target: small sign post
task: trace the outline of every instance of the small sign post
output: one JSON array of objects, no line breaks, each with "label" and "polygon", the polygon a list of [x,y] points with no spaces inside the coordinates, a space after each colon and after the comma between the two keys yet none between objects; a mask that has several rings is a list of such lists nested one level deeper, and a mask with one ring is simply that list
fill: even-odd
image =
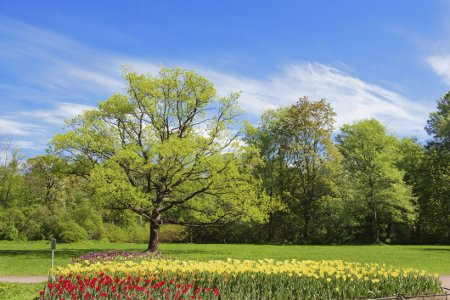
[{"label": "small sign post", "polygon": [[53,271],[54,265],[54,254],[56,247],[56,240],[54,237],[51,241],[51,252],[52,250],[51,259],[51,268]]}]

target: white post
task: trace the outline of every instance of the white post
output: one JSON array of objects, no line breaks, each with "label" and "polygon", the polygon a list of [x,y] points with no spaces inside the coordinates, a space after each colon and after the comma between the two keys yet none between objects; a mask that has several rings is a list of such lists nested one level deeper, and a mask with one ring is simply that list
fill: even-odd
[{"label": "white post", "polygon": [[52,250],[51,263],[51,268],[53,271],[54,265],[54,250]]},{"label": "white post", "polygon": [[54,280],[53,270],[54,266],[54,254],[56,247],[56,239],[53,238],[51,241],[51,253],[52,251],[51,260],[51,272],[52,280]]}]

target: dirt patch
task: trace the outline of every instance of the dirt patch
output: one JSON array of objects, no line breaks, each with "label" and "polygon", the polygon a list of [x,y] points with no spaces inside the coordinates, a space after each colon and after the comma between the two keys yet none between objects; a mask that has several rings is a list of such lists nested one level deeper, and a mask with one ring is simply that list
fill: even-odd
[{"label": "dirt patch", "polygon": [[450,275],[443,275],[439,278],[442,284],[442,286],[444,290],[447,294],[450,294]]}]

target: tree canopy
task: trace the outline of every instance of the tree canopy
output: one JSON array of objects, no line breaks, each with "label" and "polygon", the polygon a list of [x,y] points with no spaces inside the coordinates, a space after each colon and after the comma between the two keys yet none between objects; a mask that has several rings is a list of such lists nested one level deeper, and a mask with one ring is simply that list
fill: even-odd
[{"label": "tree canopy", "polygon": [[384,243],[449,244],[450,238],[450,92],[438,100],[436,110],[430,114],[425,130],[430,135],[428,140],[392,135],[386,126],[375,119],[360,120],[334,128],[336,114],[326,100],[310,100],[305,97],[290,105],[264,112],[258,122],[242,123],[248,115],[242,114],[237,104],[241,94],[233,93],[224,97],[219,96],[211,82],[194,72],[176,68],[163,68],[156,75],[143,75],[125,69],[125,92],[112,95],[94,109],[86,111],[69,121],[64,131],[55,135],[46,152],[26,159],[14,145],[14,140],[0,136],[0,239],[17,240],[37,240],[55,238],[62,242],[106,239],[113,242],[148,242],[148,251],[157,252],[159,242],[319,244]]},{"label": "tree canopy", "polygon": [[[248,127],[247,141],[259,148],[261,157],[265,160],[265,164],[259,174],[263,179],[268,194],[273,198],[279,199],[285,206],[292,217],[302,224],[301,236],[292,232],[296,241],[308,242],[311,229],[311,223],[319,219],[317,214],[321,202],[327,197],[332,197],[335,192],[335,182],[333,177],[338,168],[339,156],[331,137],[333,130],[334,118],[335,114],[330,105],[323,100],[311,101],[304,97],[295,104],[285,108],[267,111],[262,117],[262,122],[259,128]],[[289,217],[282,217],[284,221]]]},{"label": "tree canopy", "polygon": [[372,242],[380,243],[380,219],[386,224],[394,222],[410,222],[415,219],[414,198],[409,187],[403,180],[404,173],[396,165],[400,157],[399,146],[396,138],[388,134],[386,128],[374,119],[360,121],[350,125],[345,125],[341,128],[341,132],[336,138],[339,148],[343,154],[345,166],[353,183],[353,197],[360,199],[360,203],[364,204],[360,209],[366,210],[371,220]]},{"label": "tree canopy", "polygon": [[146,76],[127,71],[124,76],[127,82],[127,94],[116,94],[100,104],[98,109],[85,112],[68,123],[68,132],[54,136],[53,144],[56,151],[71,160],[86,165],[91,172],[90,177],[96,188],[98,198],[111,209],[133,211],[150,222],[149,251],[157,251],[159,228],[164,223],[203,226],[225,223],[237,219],[264,221],[269,209],[266,198],[257,181],[251,175],[251,170],[257,157],[250,147],[240,146],[236,138],[239,134],[234,127],[239,111],[237,104],[238,94],[218,98],[215,88],[211,82],[192,71],[162,68],[158,76]]}]

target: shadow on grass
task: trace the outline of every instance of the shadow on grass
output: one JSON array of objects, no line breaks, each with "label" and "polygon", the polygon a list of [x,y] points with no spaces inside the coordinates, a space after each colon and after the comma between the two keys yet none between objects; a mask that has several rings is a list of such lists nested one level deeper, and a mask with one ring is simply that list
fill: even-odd
[{"label": "shadow on grass", "polygon": [[429,251],[444,252],[450,252],[450,248],[422,248],[419,250],[424,251]]},{"label": "shadow on grass", "polygon": [[168,255],[185,256],[203,254],[207,254],[209,255],[214,254],[221,255],[222,253],[218,251],[217,250],[212,253],[211,250],[206,250],[190,249],[182,250],[184,249],[169,250],[164,249],[160,250],[163,255]]},{"label": "shadow on grass", "polygon": [[[51,255],[51,251],[49,250],[18,250],[14,249],[16,250],[0,250],[0,257],[7,257],[9,256],[14,257],[18,256],[35,257],[41,258],[42,257],[47,257]],[[78,255],[90,251],[76,250],[58,250],[54,252],[59,256],[70,257],[74,255]]]},{"label": "shadow on grass", "polygon": [[[15,249],[13,250],[0,250],[0,257],[6,258],[8,257],[13,258],[19,258],[21,257],[25,259],[28,258],[48,258],[52,255],[50,250],[19,250]],[[186,257],[193,256],[207,255],[211,256],[211,251],[206,250],[192,249],[179,249],[169,250],[161,249],[160,251],[163,256],[182,256]],[[69,259],[78,257],[81,255],[91,252],[100,252],[109,251],[106,249],[63,249],[55,251],[55,256],[59,259]],[[213,251],[216,252],[212,255],[220,256],[225,254],[220,251]],[[136,249],[137,250],[129,250],[132,251],[136,251],[143,252]]]},{"label": "shadow on grass", "polygon": [[[51,250],[19,250],[13,249],[15,250],[0,250],[0,257],[19,257],[21,256],[25,258],[46,258],[51,256]],[[62,250],[55,250],[55,256],[59,258],[66,258],[68,259],[80,256],[80,255],[97,250],[81,249],[66,249]]]}]

